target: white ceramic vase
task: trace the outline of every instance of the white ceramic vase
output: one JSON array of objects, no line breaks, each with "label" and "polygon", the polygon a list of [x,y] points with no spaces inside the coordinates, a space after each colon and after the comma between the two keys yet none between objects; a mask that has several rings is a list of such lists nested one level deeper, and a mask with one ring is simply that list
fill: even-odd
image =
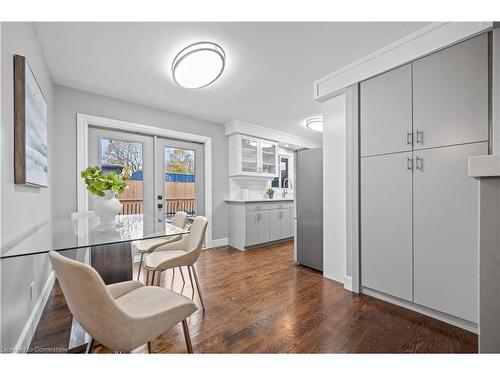
[{"label": "white ceramic vase", "polygon": [[116,194],[111,190],[107,190],[104,197],[98,197],[95,202],[94,207],[95,213],[99,216],[101,225],[99,226],[106,228],[110,228],[115,226],[115,217],[119,214],[121,209],[121,205],[120,201],[116,198]]}]

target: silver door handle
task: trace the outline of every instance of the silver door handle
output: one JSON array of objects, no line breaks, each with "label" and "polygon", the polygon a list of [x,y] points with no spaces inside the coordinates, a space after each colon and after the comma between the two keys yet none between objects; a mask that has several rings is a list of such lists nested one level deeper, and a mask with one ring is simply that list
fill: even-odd
[{"label": "silver door handle", "polygon": [[416,140],[417,144],[423,144],[423,131],[418,129],[416,131]]},{"label": "silver door handle", "polygon": [[409,157],[407,157],[407,170],[413,171],[413,158]]},{"label": "silver door handle", "polygon": [[406,139],[407,143],[407,145],[412,145],[413,143],[413,132],[411,131],[407,131]]},{"label": "silver door handle", "polygon": [[421,170],[422,172],[423,168],[423,158],[417,156],[416,159],[416,168],[417,170]]}]

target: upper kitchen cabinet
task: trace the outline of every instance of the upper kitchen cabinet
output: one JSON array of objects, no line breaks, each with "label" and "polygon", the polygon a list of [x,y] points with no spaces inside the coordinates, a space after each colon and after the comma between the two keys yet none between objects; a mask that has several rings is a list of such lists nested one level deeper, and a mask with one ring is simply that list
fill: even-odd
[{"label": "upper kitchen cabinet", "polygon": [[248,136],[240,134],[234,134],[228,137],[229,167],[229,176],[233,177],[238,176],[262,177],[269,178],[278,177],[278,143],[271,141]]},{"label": "upper kitchen cabinet", "polygon": [[475,142],[488,140],[488,43],[487,34],[483,34],[423,58],[413,63],[413,111],[414,145],[415,149],[427,148]]},{"label": "upper kitchen cabinet", "polygon": [[361,83],[360,90],[360,119],[361,141],[361,156],[365,156],[406,151],[412,151],[412,109],[411,86],[411,63],[370,79]]}]

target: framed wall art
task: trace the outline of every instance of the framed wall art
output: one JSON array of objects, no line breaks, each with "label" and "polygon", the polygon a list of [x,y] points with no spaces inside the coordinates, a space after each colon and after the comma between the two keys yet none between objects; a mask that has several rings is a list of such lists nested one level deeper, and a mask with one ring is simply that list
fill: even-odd
[{"label": "framed wall art", "polygon": [[47,102],[35,77],[25,57],[18,55],[14,55],[14,124],[15,128],[14,135],[15,183],[33,186],[44,187],[48,187],[48,156],[47,133]]}]

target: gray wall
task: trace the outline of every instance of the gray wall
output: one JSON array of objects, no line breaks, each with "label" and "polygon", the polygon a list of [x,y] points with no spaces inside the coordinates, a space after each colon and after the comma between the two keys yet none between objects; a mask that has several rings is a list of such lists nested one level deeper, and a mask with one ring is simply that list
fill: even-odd
[{"label": "gray wall", "polygon": [[213,220],[213,239],[227,238],[227,221],[226,206],[224,200],[228,195],[227,144],[223,125],[139,105],[124,101],[56,85],[55,89],[56,111],[56,126],[53,150],[54,156],[53,164],[55,181],[60,182],[53,188],[53,197],[54,201],[53,212],[53,217],[67,217],[71,212],[76,211],[77,200],[76,173],[76,113],[82,113],[170,129],[212,137],[212,142]]},{"label": "gray wall", "polygon": [[[2,246],[14,242],[29,233],[36,227],[51,218],[51,201],[54,174],[53,165],[54,154],[51,149],[53,145],[52,139],[54,127],[54,87],[32,23],[7,23],[2,23],[1,68],[1,107],[1,171],[2,175],[1,188],[1,219]],[[13,54],[25,55],[48,103],[49,188],[37,188],[14,185],[13,150],[14,128],[13,103]],[[1,261],[1,343],[3,347],[11,347],[15,345],[28,319],[49,275],[50,267],[46,256],[16,258],[9,261]],[[33,300],[30,300],[29,287],[31,281],[35,281],[35,294]]]}]

